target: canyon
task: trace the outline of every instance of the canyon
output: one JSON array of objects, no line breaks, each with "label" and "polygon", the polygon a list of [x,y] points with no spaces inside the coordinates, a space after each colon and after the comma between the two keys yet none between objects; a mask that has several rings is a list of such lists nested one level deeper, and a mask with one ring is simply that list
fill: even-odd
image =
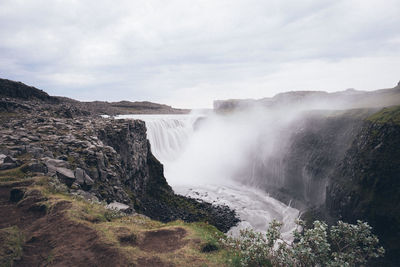
[{"label": "canyon", "polygon": [[[341,220],[354,223],[358,220],[368,221],[374,228],[387,252],[383,263],[397,266],[399,259],[399,230],[400,212],[398,202],[400,163],[400,100],[400,84],[393,88],[369,92],[349,90],[337,94],[302,92],[292,92],[269,99],[216,101],[212,112],[178,115],[189,111],[145,103],[84,103],[60,97],[53,97],[38,89],[6,80],[0,80],[0,117],[1,121],[0,166],[2,178],[11,180],[13,175],[25,179],[32,177],[51,177],[49,184],[84,199],[118,206],[127,214],[141,213],[153,219],[168,222],[179,219],[188,222],[205,221],[225,232],[238,225],[252,226],[258,230],[266,226],[258,221],[276,218],[287,222],[286,231],[290,232],[291,224],[299,214],[308,224],[317,218],[332,223]],[[21,200],[30,191],[19,182],[9,188]],[[168,115],[113,116],[120,114],[136,113],[168,113]],[[256,220],[254,214],[261,210],[268,211]],[[247,199],[250,194],[255,198],[243,204],[240,200]],[[108,115],[112,118],[102,118],[98,115]],[[255,203],[252,211],[250,203]]]}]

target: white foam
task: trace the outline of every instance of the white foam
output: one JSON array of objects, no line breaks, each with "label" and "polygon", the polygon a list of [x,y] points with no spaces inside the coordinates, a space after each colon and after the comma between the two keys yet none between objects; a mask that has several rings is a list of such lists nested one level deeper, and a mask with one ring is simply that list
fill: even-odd
[{"label": "white foam", "polygon": [[[164,165],[164,171],[167,181],[177,193],[220,205],[226,205],[235,210],[242,221],[239,225],[230,230],[231,234],[236,235],[240,229],[250,227],[263,233],[267,228],[269,223],[274,219],[283,222],[282,232],[284,239],[291,241],[291,232],[295,227],[294,222],[299,215],[299,211],[286,205],[270,196],[265,192],[253,187],[246,186],[237,181],[237,171],[248,165],[247,151],[256,149],[254,140],[260,135],[256,130],[261,121],[250,121],[245,118],[234,118],[212,115],[202,124],[199,130],[195,131],[193,125],[201,115],[123,115],[116,118],[131,118],[145,120],[148,131],[148,138],[151,144],[153,153]],[[259,153],[265,153],[265,149]]]}]

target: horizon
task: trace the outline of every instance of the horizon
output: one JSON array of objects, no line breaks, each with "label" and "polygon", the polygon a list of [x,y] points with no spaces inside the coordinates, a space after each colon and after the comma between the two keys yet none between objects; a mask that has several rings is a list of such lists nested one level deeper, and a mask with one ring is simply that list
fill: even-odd
[{"label": "horizon", "polygon": [[[177,109],[198,110],[210,110],[214,109],[214,106],[208,107],[201,107],[197,108],[185,107],[184,108],[180,107],[172,106],[165,103],[154,102],[147,100],[129,100],[125,99],[112,101],[106,100],[82,100],[71,98],[66,96],[58,95],[53,95],[49,94],[46,90],[37,87],[31,84],[27,84],[22,81],[16,81],[5,78],[0,77],[0,79],[8,80],[14,82],[25,84],[27,86],[33,87],[40,90],[53,97],[62,97],[83,102],[104,102],[108,103],[129,102],[137,102],[142,103],[146,102],[150,103],[171,106],[169,107]],[[365,93],[366,92],[372,92],[381,90],[394,89],[400,86],[400,80],[395,86],[388,88],[381,88],[370,90],[358,90],[354,88],[348,88],[344,90],[330,92],[321,90],[307,90],[299,91],[295,90],[287,91],[280,92],[270,97],[254,98],[243,98],[217,99],[213,100],[213,105],[215,101],[230,101],[243,100],[256,101],[266,99],[272,99],[279,95],[284,94],[300,92],[317,92],[331,94],[340,93],[345,92],[350,90],[353,91]]]},{"label": "horizon", "polygon": [[144,3],[125,1],[116,4],[111,1],[57,2],[47,0],[27,2],[5,0],[0,3],[0,22],[3,26],[0,30],[0,73],[3,78],[22,82],[43,90],[50,95],[67,97],[81,101],[146,101],[168,105],[177,108],[212,108],[213,100],[238,99],[259,99],[290,91],[317,91],[336,92],[352,88],[363,91],[368,91],[395,87],[399,80],[400,58],[400,7],[395,0],[347,1],[322,1],[310,0],[300,3],[292,1],[266,3],[260,0],[242,1],[195,1],[190,3],[180,0],[166,2],[151,0]]}]

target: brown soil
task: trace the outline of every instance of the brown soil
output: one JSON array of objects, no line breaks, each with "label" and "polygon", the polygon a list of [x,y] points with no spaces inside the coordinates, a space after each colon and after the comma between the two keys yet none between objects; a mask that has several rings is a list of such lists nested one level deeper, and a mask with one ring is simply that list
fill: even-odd
[{"label": "brown soil", "polygon": [[[47,212],[37,208],[45,198],[37,194],[25,198],[17,204],[9,201],[11,188],[29,186],[28,184],[15,183],[11,185],[0,185],[0,229],[16,225],[23,231],[25,237],[22,258],[14,262],[14,266],[132,266],[120,251],[116,248],[103,242],[95,230],[84,224],[69,219],[64,213],[73,205],[68,201],[60,201],[52,206]],[[169,267],[174,265],[159,258],[153,253],[167,253],[175,251],[185,246],[189,242],[183,238],[187,235],[186,230],[180,227],[150,231],[145,232],[143,237],[139,238],[124,227],[119,227],[117,236],[122,246],[137,246],[143,251],[149,253],[148,257],[144,256],[137,259],[137,266],[156,267]]]},{"label": "brown soil", "polygon": [[65,210],[72,204],[66,201],[61,202],[54,206],[47,214],[24,205],[20,207],[9,201],[11,186],[5,187],[0,187],[0,228],[8,227],[14,225],[18,226],[23,232],[26,238],[26,242],[23,246],[23,255],[21,259],[15,262],[14,266],[126,266],[124,258],[118,251],[118,250],[103,243],[95,231],[87,226],[70,220],[64,215]]},{"label": "brown soil", "polygon": [[149,251],[161,253],[171,252],[177,250],[186,245],[187,241],[182,239],[187,235],[186,229],[180,228],[175,228],[173,229],[163,229],[154,231],[150,231],[146,232],[143,241],[139,244],[139,248],[144,251]]}]

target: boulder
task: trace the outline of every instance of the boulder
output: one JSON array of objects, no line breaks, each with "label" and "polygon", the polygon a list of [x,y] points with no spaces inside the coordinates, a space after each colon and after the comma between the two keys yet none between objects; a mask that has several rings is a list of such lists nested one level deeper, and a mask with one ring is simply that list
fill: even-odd
[{"label": "boulder", "polygon": [[59,178],[61,182],[65,183],[66,185],[70,187],[74,182],[76,179],[73,171],[69,169],[61,167],[57,167],[59,168],[56,168],[56,174],[58,178]]},{"label": "boulder", "polygon": [[49,175],[55,175],[58,168],[67,168],[69,167],[69,163],[66,161],[62,160],[54,159],[47,157],[43,158],[42,159],[47,167]]},{"label": "boulder", "polygon": [[94,183],[94,182],[84,170],[80,168],[77,168],[75,171],[75,175],[76,181],[81,187],[87,190],[91,189],[90,188]]},{"label": "boulder", "polygon": [[115,201],[111,203],[106,206],[107,209],[110,209],[122,211],[126,210],[130,208],[128,205],[118,202]]}]

